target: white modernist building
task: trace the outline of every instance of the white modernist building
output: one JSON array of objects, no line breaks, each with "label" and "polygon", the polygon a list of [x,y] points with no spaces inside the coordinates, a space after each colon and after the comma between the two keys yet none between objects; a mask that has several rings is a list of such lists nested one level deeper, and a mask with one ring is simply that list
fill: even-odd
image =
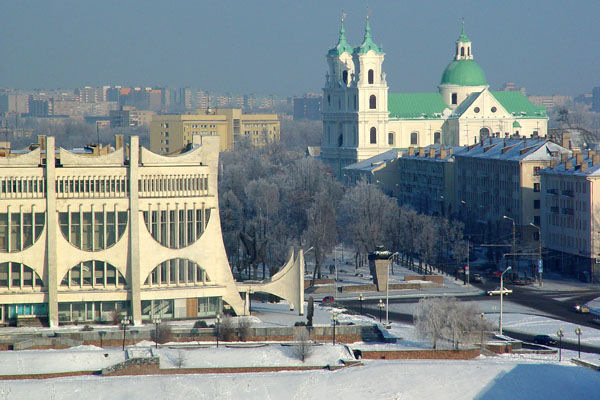
[{"label": "white modernist building", "polygon": [[94,151],[56,149],[53,137],[41,137],[38,145],[26,152],[14,152],[0,159],[0,323],[31,319],[47,319],[51,327],[62,323],[110,320],[114,312],[128,313],[136,324],[160,315],[163,319],[208,317],[219,314],[225,302],[239,315],[247,313],[248,301],[243,299],[239,292],[265,291],[284,297],[302,312],[303,255],[293,256],[285,267],[267,283],[238,287],[232,276],[222,239],[218,207],[217,182],[219,138],[195,136],[192,144],[179,154],[161,156],[139,146],[139,137],[132,137],[129,146],[124,146],[122,137],[118,136],[115,147],[104,152],[98,145]]},{"label": "white modernist building", "polygon": [[521,92],[490,92],[483,70],[473,58],[472,43],[462,30],[456,44],[454,57],[444,71],[436,93],[388,93],[386,74],[383,70],[384,52],[373,40],[368,18],[364,38],[360,46],[354,48],[347,42],[343,20],[341,26],[338,43],[327,54],[328,70],[323,91],[323,133],[321,147],[321,158],[333,168],[336,175],[341,176],[344,167],[380,154],[391,149],[404,149],[439,144],[450,146],[462,146],[472,144],[489,137],[528,136],[544,136],[547,130],[547,118],[545,108],[532,105]]}]

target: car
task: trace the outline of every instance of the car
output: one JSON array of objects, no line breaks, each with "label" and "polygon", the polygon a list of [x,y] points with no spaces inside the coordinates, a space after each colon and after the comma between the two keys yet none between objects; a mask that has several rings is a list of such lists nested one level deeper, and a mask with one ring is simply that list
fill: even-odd
[{"label": "car", "polygon": [[479,283],[483,282],[483,278],[480,274],[476,273],[470,276],[470,281],[472,282]]},{"label": "car", "polygon": [[[491,296],[494,295],[500,295],[501,291],[500,287],[498,286],[497,288],[491,289],[486,292],[486,294]],[[513,291],[512,290],[505,287],[504,286],[502,291],[503,295],[513,294],[512,293]]]},{"label": "car", "polygon": [[325,296],[321,301],[321,303],[333,303],[335,300],[333,296]]},{"label": "car", "polygon": [[558,344],[556,340],[551,337],[547,335],[537,335],[533,338],[534,343],[544,345],[554,346]]},{"label": "car", "polygon": [[590,311],[589,307],[588,307],[585,305],[580,305],[578,304],[573,307],[573,309],[574,311],[580,313],[589,313]]}]

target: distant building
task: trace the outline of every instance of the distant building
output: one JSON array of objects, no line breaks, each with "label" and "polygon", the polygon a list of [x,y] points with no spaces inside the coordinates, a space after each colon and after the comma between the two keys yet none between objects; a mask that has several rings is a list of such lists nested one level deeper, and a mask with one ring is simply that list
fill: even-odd
[{"label": "distant building", "polygon": [[279,141],[280,133],[280,123],[276,114],[243,114],[241,109],[209,109],[200,110],[195,114],[183,114],[155,115],[150,126],[150,146],[152,151],[163,154],[177,151],[186,146],[194,135],[211,136],[220,136],[220,151],[233,149],[236,142],[247,139],[253,146],[262,146],[267,143]]},{"label": "distant building", "polygon": [[564,106],[573,101],[572,96],[562,95],[552,95],[550,96],[527,96],[528,100],[533,104],[537,106],[543,106],[547,108],[553,108],[557,106]]},{"label": "distant building", "polygon": [[316,95],[310,96],[306,95],[302,97],[298,97],[293,99],[293,120],[321,120],[322,99],[322,95]]},{"label": "distant building", "polygon": [[29,114],[29,95],[25,94],[11,93],[4,93],[0,95],[0,113],[8,113]]},{"label": "distant building", "polygon": [[594,87],[592,91],[592,111],[594,111],[600,113],[600,86],[596,87]]},{"label": "distant building", "polygon": [[54,114],[53,107],[53,99],[39,99],[34,96],[30,95],[28,102],[28,107],[29,111],[28,115],[34,117],[46,117]]},{"label": "distant building", "polygon": [[147,110],[138,110],[134,107],[128,106],[122,106],[117,110],[111,110],[109,114],[110,122],[110,126],[114,128],[117,127],[129,127],[150,126],[154,113],[153,111]]},{"label": "distant building", "polygon": [[514,91],[521,92],[525,97],[526,95],[526,89],[523,87],[520,88],[516,87],[515,83],[511,82],[506,82],[502,88],[500,88],[500,91]]},{"label": "distant building", "polygon": [[105,95],[105,91],[103,87],[98,88],[86,86],[87,87],[79,88],[75,89],[74,93],[78,101],[85,103],[95,103],[102,102],[106,100]]}]

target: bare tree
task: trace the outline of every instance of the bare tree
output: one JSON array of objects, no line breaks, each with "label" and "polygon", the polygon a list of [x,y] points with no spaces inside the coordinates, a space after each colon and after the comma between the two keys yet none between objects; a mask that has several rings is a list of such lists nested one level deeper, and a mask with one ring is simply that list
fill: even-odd
[{"label": "bare tree", "polygon": [[178,368],[182,368],[185,364],[187,360],[187,357],[183,350],[179,349],[178,348],[177,352],[176,356],[175,356],[171,359],[174,365]]},{"label": "bare tree", "polygon": [[306,317],[307,317],[307,326],[312,327],[313,323],[314,309],[314,298],[311,296],[309,296],[308,301]]},{"label": "bare tree", "polygon": [[154,342],[162,344],[172,341],[173,336],[171,327],[165,323],[160,323],[156,328],[156,329],[151,331],[151,338]]},{"label": "bare tree", "polygon": [[251,326],[252,326],[252,322],[250,318],[243,317],[239,317],[237,321],[237,335],[240,341],[245,341],[249,335]]},{"label": "bare tree", "polygon": [[310,334],[308,330],[304,327],[298,327],[294,339],[293,354],[303,363],[311,354],[313,349],[310,338]]},{"label": "bare tree", "polygon": [[218,336],[219,340],[224,341],[232,341],[235,336],[235,327],[234,329],[232,318],[226,315],[221,321],[217,330],[215,331]]},{"label": "bare tree", "polygon": [[438,340],[442,338],[447,321],[446,320],[446,306],[443,298],[423,298],[418,303],[413,316],[415,323],[415,328],[419,337],[430,339],[433,343],[433,348],[436,349],[437,347]]}]

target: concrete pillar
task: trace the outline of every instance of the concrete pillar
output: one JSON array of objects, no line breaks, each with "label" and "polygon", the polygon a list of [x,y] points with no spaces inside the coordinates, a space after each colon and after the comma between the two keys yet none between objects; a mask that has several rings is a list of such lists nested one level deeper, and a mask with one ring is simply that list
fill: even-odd
[{"label": "concrete pillar", "polygon": [[58,303],[57,292],[58,286],[57,265],[57,230],[58,224],[56,210],[56,190],[55,182],[56,178],[55,165],[55,137],[47,137],[46,142],[46,228],[47,235],[46,246],[47,257],[46,260],[47,269],[46,282],[48,289],[48,319],[50,327],[56,327],[59,325],[58,316]]},{"label": "concrete pillar", "polygon": [[370,272],[373,277],[373,281],[377,287],[377,291],[385,291],[387,287],[388,277],[388,266],[390,261],[386,259],[369,259],[369,264]]},{"label": "concrete pillar", "polygon": [[140,225],[139,216],[139,189],[138,185],[139,173],[139,137],[132,136],[130,142],[129,175],[129,186],[130,190],[129,197],[129,228],[130,236],[129,244],[128,277],[130,289],[130,293],[131,311],[134,325],[141,325],[142,321],[141,299],[140,292],[140,250],[139,229]]},{"label": "concrete pillar", "polygon": [[298,309],[299,315],[304,315],[304,275],[305,269],[304,250],[300,249],[298,253],[298,258],[299,266],[298,271],[299,293],[299,300]]}]

